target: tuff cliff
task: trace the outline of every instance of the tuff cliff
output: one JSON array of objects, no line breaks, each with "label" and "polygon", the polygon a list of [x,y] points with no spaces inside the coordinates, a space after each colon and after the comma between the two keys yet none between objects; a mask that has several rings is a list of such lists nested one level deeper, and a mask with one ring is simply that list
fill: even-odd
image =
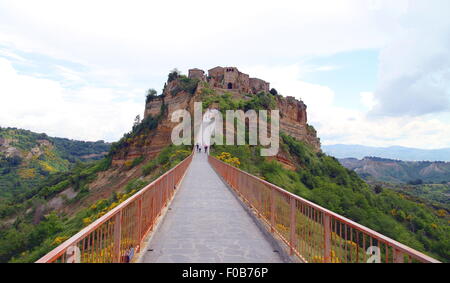
[{"label": "tuff cliff", "polygon": [[[241,100],[245,101],[251,99],[254,93],[246,93],[239,88],[231,89],[224,88],[212,77],[210,82],[206,76],[204,77],[195,74],[202,70],[194,69],[197,72],[190,70],[190,74],[196,73],[188,77],[177,75],[169,75],[169,79],[165,86],[161,95],[148,98],[145,105],[144,120],[154,117],[159,117],[159,121],[155,131],[151,131],[148,135],[139,135],[132,138],[127,141],[127,146],[118,152],[113,157],[113,165],[121,165],[140,156],[144,156],[151,158],[157,155],[163,148],[171,143],[171,130],[179,123],[172,123],[170,120],[171,115],[175,110],[182,109],[186,109],[193,115],[194,102],[201,102],[204,98],[205,88],[215,93],[213,94],[219,96],[227,93],[232,95],[233,99]],[[276,103],[275,109],[280,109],[280,130],[293,137],[310,145],[316,153],[320,151],[320,140],[317,136],[313,127],[307,124],[307,107],[303,102],[292,97],[286,97],[272,94]]]}]

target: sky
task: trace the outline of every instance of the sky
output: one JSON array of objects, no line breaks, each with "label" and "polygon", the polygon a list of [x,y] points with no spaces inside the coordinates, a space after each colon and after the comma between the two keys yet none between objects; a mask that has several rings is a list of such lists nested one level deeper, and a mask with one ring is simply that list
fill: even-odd
[{"label": "sky", "polygon": [[99,1],[41,1],[0,0],[0,127],[19,127],[54,136],[93,141],[97,140],[116,141],[131,128],[136,115],[143,115],[146,89],[161,90],[170,70],[177,68],[186,74],[189,68],[209,69],[216,66],[236,66],[241,71],[266,80],[284,96],[293,96],[303,100],[308,107],[308,122],[316,128],[323,144],[359,144],[373,146],[391,146],[396,145],[428,149],[450,147],[450,5],[449,0],[407,0],[385,1],[381,0],[251,1]]}]

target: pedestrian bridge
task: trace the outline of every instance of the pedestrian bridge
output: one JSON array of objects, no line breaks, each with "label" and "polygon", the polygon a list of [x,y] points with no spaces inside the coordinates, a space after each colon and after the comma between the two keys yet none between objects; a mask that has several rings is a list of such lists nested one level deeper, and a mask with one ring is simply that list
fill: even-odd
[{"label": "pedestrian bridge", "polygon": [[341,216],[227,164],[205,153],[194,153],[178,165],[37,261],[41,263],[59,262],[74,263],[81,262],[104,263],[114,262],[175,263],[214,262],[241,263],[304,262],[353,263],[364,262],[438,262],[432,258]]}]

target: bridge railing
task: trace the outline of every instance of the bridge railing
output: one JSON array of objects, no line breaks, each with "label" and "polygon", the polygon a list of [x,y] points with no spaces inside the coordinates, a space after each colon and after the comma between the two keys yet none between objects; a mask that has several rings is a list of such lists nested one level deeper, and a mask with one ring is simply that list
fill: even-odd
[{"label": "bridge railing", "polygon": [[290,254],[297,257],[301,262],[352,263],[381,262],[386,263],[420,262],[429,263],[437,263],[438,261],[424,254],[333,212],[289,192],[285,190],[217,159],[209,155],[209,162],[217,172],[255,212],[259,218],[265,222],[272,233],[276,233],[279,237],[290,249]]},{"label": "bridge railing", "polygon": [[53,262],[70,263],[97,263],[130,262],[142,246],[142,242],[153,229],[164,208],[172,198],[178,185],[186,171],[192,159],[192,154],[160,177],[104,215],[50,252],[37,261],[37,263],[49,263]]}]

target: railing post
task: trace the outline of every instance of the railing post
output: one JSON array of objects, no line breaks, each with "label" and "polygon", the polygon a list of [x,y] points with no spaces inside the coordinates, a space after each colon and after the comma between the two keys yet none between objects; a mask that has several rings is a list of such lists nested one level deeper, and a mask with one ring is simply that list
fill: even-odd
[{"label": "railing post", "polygon": [[331,262],[331,225],[330,216],[327,214],[323,213],[324,236],[324,262],[328,263]]},{"label": "railing post", "polygon": [[167,207],[168,203],[168,193],[169,195],[168,186],[169,188],[168,183],[168,178],[166,178],[168,177],[164,178],[164,207]]},{"label": "railing post", "polygon": [[159,211],[158,212],[158,216],[160,216],[162,211],[163,205],[163,186],[162,181],[161,179],[158,183],[158,188],[157,186],[159,198],[158,201],[158,206],[157,206]]},{"label": "railing post", "polygon": [[173,195],[176,189],[176,182],[175,173],[176,173],[175,171],[172,175],[171,173],[172,184],[173,188],[172,189],[173,191],[172,193]]},{"label": "railing post", "polygon": [[404,256],[402,252],[394,248],[393,251],[393,257],[394,263],[404,263]]},{"label": "railing post", "polygon": [[137,223],[137,241],[138,247],[137,252],[139,252],[141,246],[142,228],[142,196],[138,198],[137,203],[137,215],[136,219]]},{"label": "railing post", "polygon": [[275,189],[273,188],[271,188],[270,200],[271,218],[271,232],[273,233],[275,230]]},{"label": "railing post", "polygon": [[294,247],[295,249],[297,248],[296,241],[296,202],[294,198],[292,197],[290,197],[290,206],[291,210],[290,217],[290,255],[293,255],[294,253]]},{"label": "railing post", "polygon": [[113,251],[114,262],[119,263],[121,262],[121,226],[122,214],[122,210],[121,210],[115,215],[114,234],[114,253]]}]

